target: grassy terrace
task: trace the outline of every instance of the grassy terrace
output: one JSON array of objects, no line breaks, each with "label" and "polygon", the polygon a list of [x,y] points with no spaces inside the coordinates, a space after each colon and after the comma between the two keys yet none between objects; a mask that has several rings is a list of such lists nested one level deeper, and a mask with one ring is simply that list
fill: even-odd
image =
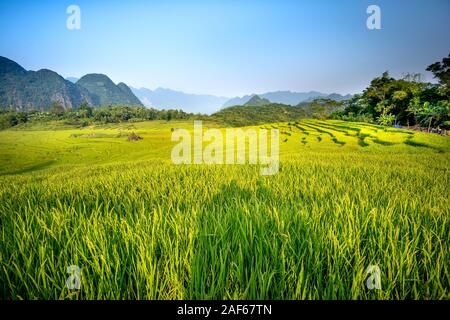
[{"label": "grassy terrace", "polygon": [[[305,120],[294,122],[262,125],[254,128],[278,128],[280,132],[280,172],[273,176],[261,176],[257,165],[173,165],[170,160],[170,152],[175,143],[170,141],[172,128],[192,128],[192,123],[159,121],[91,127],[80,129],[56,125],[50,130],[43,127],[18,127],[0,132],[0,297],[8,299],[38,298],[45,299],[204,299],[208,298],[241,299],[448,299],[450,290],[449,257],[450,233],[449,172],[450,140],[446,137],[365,124],[336,121]],[[74,293],[66,289],[67,268],[72,264],[82,268],[82,288]],[[365,285],[366,267],[377,264],[381,270],[381,290],[368,290]],[[126,137],[133,131],[143,140],[130,142]],[[204,127],[218,125],[205,123]]]}]

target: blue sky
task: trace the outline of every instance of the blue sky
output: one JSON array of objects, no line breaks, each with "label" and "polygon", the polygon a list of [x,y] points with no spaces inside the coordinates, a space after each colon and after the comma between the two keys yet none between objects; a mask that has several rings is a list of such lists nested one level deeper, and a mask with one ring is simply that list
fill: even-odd
[{"label": "blue sky", "polygon": [[[355,93],[363,89],[371,79],[386,70],[399,77],[403,72],[425,72],[426,66],[447,56],[450,51],[450,0],[409,0],[367,1],[363,0],[259,1],[113,1],[76,0],[66,1],[8,1],[0,0],[0,55],[8,57],[30,70],[47,68],[66,76],[81,76],[87,73],[105,73],[115,82],[123,81],[131,86],[151,88],[162,87],[193,93],[205,93],[228,96],[279,90]],[[81,30],[67,30],[66,25],[66,8],[73,3],[81,8]],[[367,7],[371,4],[380,5],[382,29],[369,31],[366,27]]]}]

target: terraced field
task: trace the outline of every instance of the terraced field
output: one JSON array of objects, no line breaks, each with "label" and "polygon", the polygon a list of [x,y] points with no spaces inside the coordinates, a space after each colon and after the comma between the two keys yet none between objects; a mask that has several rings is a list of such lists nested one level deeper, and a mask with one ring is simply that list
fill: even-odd
[{"label": "terraced field", "polygon": [[441,137],[426,135],[412,131],[389,128],[371,124],[361,123],[351,123],[339,121],[327,121],[305,120],[300,122],[291,122],[284,124],[260,127],[265,129],[276,128],[280,128],[285,136],[284,142],[288,142],[291,136],[297,134],[302,135],[301,140],[302,144],[306,146],[309,143],[313,143],[315,148],[319,146],[314,142],[330,142],[340,146],[348,145],[354,147],[355,143],[362,147],[367,147],[372,145],[393,146],[401,147],[402,144],[412,146],[427,148],[443,153],[448,146],[446,140]]},{"label": "terraced field", "polygon": [[[175,143],[170,141],[173,128],[192,128],[192,123],[174,122],[152,122],[79,128],[53,126],[51,131],[41,127],[21,127],[0,132],[0,295],[7,299],[219,299],[449,299],[450,285],[449,138],[368,124],[337,121],[304,120],[296,122],[269,124],[254,128],[278,128],[280,132],[280,172],[272,176],[261,176],[258,165],[173,165],[169,156]],[[71,264],[81,267],[81,290],[71,290],[66,287],[67,269]],[[372,265],[380,267],[381,289],[368,290],[366,268]],[[140,141],[128,141],[126,137],[133,132],[142,137]],[[219,127],[213,123],[205,123],[204,127]]]}]

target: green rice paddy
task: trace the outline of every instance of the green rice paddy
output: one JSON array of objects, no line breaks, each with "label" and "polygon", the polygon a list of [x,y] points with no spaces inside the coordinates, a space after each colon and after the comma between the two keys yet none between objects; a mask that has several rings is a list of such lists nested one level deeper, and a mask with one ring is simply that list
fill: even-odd
[{"label": "green rice paddy", "polygon": [[[0,296],[4,299],[450,299],[450,202],[450,139],[446,137],[361,123],[337,121],[304,120],[296,122],[263,125],[255,128],[278,128],[280,132],[280,171],[274,176],[261,176],[259,165],[173,165],[169,156],[175,143],[170,140],[173,128],[192,128],[192,122],[148,122],[77,128],[55,125],[51,128],[30,126],[0,131]],[[71,264],[81,267],[81,290],[71,290],[66,287],[67,269]],[[380,267],[381,289],[369,290],[366,286],[366,268],[374,264]],[[127,136],[133,132],[142,137],[140,141],[128,141]],[[218,127],[212,123],[205,123],[204,127]]]}]

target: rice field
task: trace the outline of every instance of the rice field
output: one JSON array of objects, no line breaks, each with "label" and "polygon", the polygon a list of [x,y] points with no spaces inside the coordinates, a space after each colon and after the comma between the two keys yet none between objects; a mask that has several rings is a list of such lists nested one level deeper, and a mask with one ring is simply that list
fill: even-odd
[{"label": "rice field", "polygon": [[[280,171],[274,176],[261,176],[259,165],[175,165],[171,163],[170,152],[175,143],[170,140],[172,128],[192,128],[192,122],[148,122],[89,127],[81,129],[55,125],[51,130],[40,126],[21,127],[0,132],[0,298],[8,299],[450,299],[450,202],[450,139],[446,137],[361,123],[325,120],[303,120],[297,122],[269,124],[255,128],[278,128],[280,132]],[[66,287],[67,268],[73,264],[81,268],[81,285],[78,291]],[[367,268],[372,265],[379,266],[381,287],[373,290],[366,288]],[[138,134],[143,140],[129,142],[126,137],[131,132]],[[214,122],[203,126],[218,127]]]}]

